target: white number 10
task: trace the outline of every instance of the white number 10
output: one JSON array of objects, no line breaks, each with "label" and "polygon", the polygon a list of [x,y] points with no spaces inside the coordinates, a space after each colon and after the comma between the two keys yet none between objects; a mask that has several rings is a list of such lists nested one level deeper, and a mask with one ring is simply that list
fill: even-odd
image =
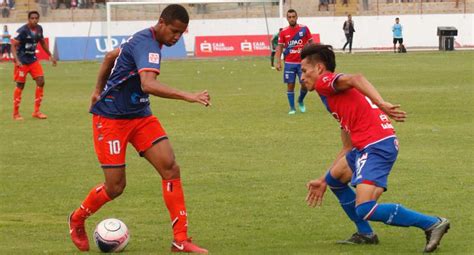
[{"label": "white number 10", "polygon": [[108,141],[110,153],[111,155],[115,155],[120,153],[120,141],[118,140],[111,140],[113,141]]}]

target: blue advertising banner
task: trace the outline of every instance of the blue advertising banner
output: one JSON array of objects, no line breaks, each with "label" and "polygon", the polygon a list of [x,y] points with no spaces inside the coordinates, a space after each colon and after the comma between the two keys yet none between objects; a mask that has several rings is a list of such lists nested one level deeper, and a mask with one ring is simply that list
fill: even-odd
[{"label": "blue advertising banner", "polygon": [[[96,36],[94,37],[55,37],[55,52],[58,59],[63,61],[74,60],[99,60],[103,59],[107,51],[106,48],[106,36]],[[183,36],[177,43],[171,47],[163,46],[162,51],[162,59],[177,58],[186,58],[186,51]],[[129,36],[112,36],[112,44],[113,48],[117,48],[119,45],[127,40]]]}]

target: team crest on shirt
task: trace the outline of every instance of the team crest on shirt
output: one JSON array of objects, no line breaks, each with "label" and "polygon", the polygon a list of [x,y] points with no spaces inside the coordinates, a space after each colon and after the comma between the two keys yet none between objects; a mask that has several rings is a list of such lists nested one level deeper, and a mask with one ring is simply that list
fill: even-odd
[{"label": "team crest on shirt", "polygon": [[149,53],[149,63],[158,64],[160,63],[160,55],[157,53]]},{"label": "team crest on shirt", "polygon": [[303,32],[301,30],[299,33],[299,36],[303,37],[301,36],[303,36]]}]

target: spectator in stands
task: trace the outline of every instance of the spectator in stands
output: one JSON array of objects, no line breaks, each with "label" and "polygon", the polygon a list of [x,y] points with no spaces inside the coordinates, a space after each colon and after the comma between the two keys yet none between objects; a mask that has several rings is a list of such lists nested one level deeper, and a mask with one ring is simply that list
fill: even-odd
[{"label": "spectator in stands", "polygon": [[320,0],[320,2],[318,6],[318,11],[321,11],[321,6],[325,7],[327,12],[328,10],[329,12],[329,1],[327,0]]},{"label": "spectator in stands", "polygon": [[348,6],[348,0],[343,0],[342,3],[343,7],[345,5],[347,8]]},{"label": "spectator in stands", "polygon": [[9,4],[7,1],[9,0],[0,0],[1,2],[0,6],[2,10],[2,17],[4,18],[8,18],[10,13],[10,9]]},{"label": "spectator in stands", "polygon": [[398,17],[395,19],[395,23],[392,27],[393,37],[393,45],[394,53],[397,53],[397,47],[396,49],[397,42],[399,43],[399,47],[404,47],[403,44],[403,37],[402,32],[403,28],[401,24],[398,22],[400,21]]},{"label": "spectator in stands", "polygon": [[342,49],[344,53],[345,51],[345,49],[348,44],[349,46],[349,53],[352,53],[352,48],[353,34],[355,31],[354,27],[354,23],[352,20],[351,13],[350,15],[349,13],[348,18],[343,24],[343,29],[345,34],[346,40],[346,42]]},{"label": "spectator in stands", "polygon": [[11,35],[9,34],[7,25],[4,25],[4,29],[2,34],[2,38],[1,53],[3,59],[12,59],[11,50],[11,45],[10,38],[11,40]]},{"label": "spectator in stands", "polygon": [[56,9],[59,9],[61,5],[61,3],[64,3],[65,7],[68,9],[72,8],[71,7],[71,0],[56,0]]},{"label": "spectator in stands", "polygon": [[38,5],[41,11],[41,15],[43,16],[47,16],[49,7],[50,7],[49,2],[49,0],[39,0],[38,3]]}]

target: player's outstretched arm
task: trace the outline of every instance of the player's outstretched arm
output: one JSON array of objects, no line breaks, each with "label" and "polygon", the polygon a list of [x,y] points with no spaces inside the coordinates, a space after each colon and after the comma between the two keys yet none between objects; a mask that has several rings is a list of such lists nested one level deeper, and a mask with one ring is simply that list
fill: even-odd
[{"label": "player's outstretched arm", "polygon": [[382,97],[372,84],[361,74],[354,75],[344,75],[338,78],[333,87],[338,91],[343,91],[352,88],[356,88],[360,92],[370,99],[373,104],[378,107],[390,117],[398,122],[403,122],[407,116],[406,112],[405,112],[400,109],[400,105],[394,105],[388,102],[384,101]]},{"label": "player's outstretched arm", "polygon": [[104,88],[106,84],[107,80],[110,75],[116,59],[119,55],[120,53],[120,49],[118,48],[111,51],[106,54],[99,70],[99,73],[97,79],[96,85],[92,93],[91,98],[91,103],[90,107],[91,107],[100,99],[100,95]]},{"label": "player's outstretched arm", "polygon": [[[352,173],[349,168],[345,159],[345,154],[352,149],[352,144],[350,139],[350,135],[345,131],[341,128],[341,134],[342,148],[338,154],[335,160],[329,169],[330,169],[332,176],[343,180],[350,180]],[[326,172],[320,178],[313,180],[309,181],[307,184],[308,193],[306,199],[308,206],[313,207],[322,205],[324,194],[327,188],[327,184],[325,178]]]},{"label": "player's outstretched arm", "polygon": [[209,93],[205,90],[201,92],[193,93],[182,91],[172,88],[162,83],[156,79],[158,73],[151,71],[142,71],[140,73],[141,85],[143,92],[164,98],[183,100],[188,102],[195,103],[199,103],[205,106],[210,106],[210,97]]}]

